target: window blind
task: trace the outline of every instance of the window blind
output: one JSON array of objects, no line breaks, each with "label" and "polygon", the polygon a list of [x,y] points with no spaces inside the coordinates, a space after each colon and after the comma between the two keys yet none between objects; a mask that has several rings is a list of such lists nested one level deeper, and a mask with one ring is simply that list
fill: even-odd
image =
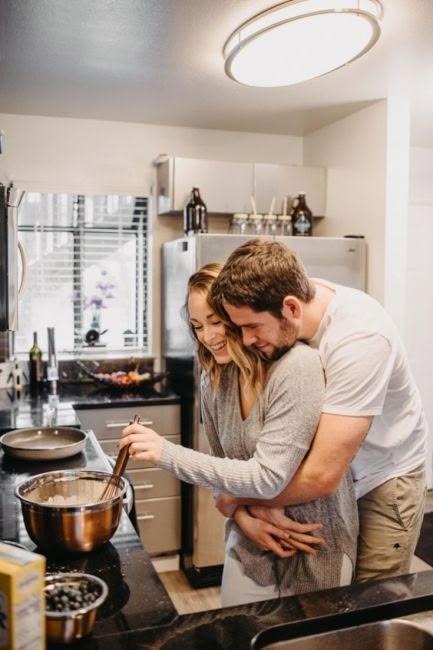
[{"label": "window blind", "polygon": [[[41,347],[46,349],[46,327],[56,327],[56,348],[59,353],[99,349],[115,351],[134,348],[149,353],[148,236],[147,198],[122,195],[76,195],[27,192],[19,209],[18,224],[19,235],[27,255],[28,275],[27,288],[20,303],[18,329],[15,336],[15,352],[27,352],[31,346],[33,330],[38,332]],[[86,334],[92,329],[97,331],[99,338],[94,346],[88,344]]]}]

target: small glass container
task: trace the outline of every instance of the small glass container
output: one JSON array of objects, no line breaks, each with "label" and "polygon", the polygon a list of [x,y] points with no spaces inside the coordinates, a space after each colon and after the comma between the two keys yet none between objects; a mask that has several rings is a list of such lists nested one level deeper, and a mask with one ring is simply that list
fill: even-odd
[{"label": "small glass container", "polygon": [[259,236],[264,234],[263,221],[263,214],[253,213],[249,215],[248,222],[248,230],[247,234]]},{"label": "small glass container", "polygon": [[235,213],[233,215],[230,229],[230,233],[233,234],[243,235],[247,234],[248,214],[244,213]]},{"label": "small glass container", "polygon": [[292,236],[293,234],[292,220],[290,215],[284,215],[286,214],[278,216],[278,234],[282,236]]},{"label": "small glass container", "polygon": [[278,233],[278,227],[277,216],[274,214],[267,214],[263,216],[264,224],[264,234],[270,236],[276,236]]}]

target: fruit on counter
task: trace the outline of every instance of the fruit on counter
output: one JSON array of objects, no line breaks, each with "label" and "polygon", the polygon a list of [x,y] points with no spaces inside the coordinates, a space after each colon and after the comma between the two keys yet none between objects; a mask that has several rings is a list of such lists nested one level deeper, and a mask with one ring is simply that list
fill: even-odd
[{"label": "fruit on counter", "polygon": [[119,385],[135,385],[141,383],[145,381],[149,381],[152,377],[151,372],[146,372],[141,374],[136,371],[131,371],[127,372],[121,371],[109,373],[95,373],[95,375],[99,380]]},{"label": "fruit on counter", "polygon": [[101,594],[101,589],[96,585],[84,583],[76,586],[72,584],[70,585],[64,584],[56,585],[51,589],[46,591],[46,610],[56,612],[66,612],[76,610],[89,605],[97,600]]}]

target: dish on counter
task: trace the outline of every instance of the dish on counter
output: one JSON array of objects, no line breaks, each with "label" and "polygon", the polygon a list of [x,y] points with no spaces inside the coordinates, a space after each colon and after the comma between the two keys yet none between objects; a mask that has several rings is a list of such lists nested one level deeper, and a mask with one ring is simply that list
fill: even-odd
[{"label": "dish on counter", "polygon": [[45,612],[47,637],[48,642],[68,644],[86,636],[92,632],[98,609],[104,602],[108,595],[108,587],[105,581],[96,576],[78,572],[76,573],[62,573],[47,575],[45,581],[46,608]]},{"label": "dish on counter", "polygon": [[[15,495],[21,503],[21,508],[25,526],[30,539],[46,554],[59,555],[70,553],[86,553],[98,548],[107,542],[116,532],[121,516],[124,496],[127,489],[127,481],[120,476],[117,494],[111,498],[101,501],[101,496],[112,475],[110,472],[91,470],[65,470],[47,472],[27,478],[16,486]],[[62,505],[49,498],[57,495],[62,498]]]},{"label": "dish on counter", "polygon": [[15,458],[26,460],[54,460],[66,458],[76,455],[82,451],[86,442],[87,434],[82,430],[70,427],[33,427],[35,428],[20,429],[14,430],[4,434],[0,439],[1,446],[6,454]]},{"label": "dish on counter", "polygon": [[149,387],[161,381],[167,377],[167,373],[155,373],[151,370],[145,368],[141,372],[137,366],[134,370],[122,371],[122,370],[109,373],[107,372],[93,372],[78,360],[76,363],[87,376],[93,379],[96,384],[112,389],[121,390],[125,390],[137,389],[145,387]]}]

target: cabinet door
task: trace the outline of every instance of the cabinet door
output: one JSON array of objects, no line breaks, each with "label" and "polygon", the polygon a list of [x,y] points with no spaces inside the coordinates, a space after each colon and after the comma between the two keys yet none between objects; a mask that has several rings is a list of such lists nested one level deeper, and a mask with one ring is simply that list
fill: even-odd
[{"label": "cabinet door", "polygon": [[326,207],[326,169],[322,167],[312,167],[264,164],[254,164],[255,182],[255,195],[258,213],[268,213],[273,197],[275,197],[275,205],[274,212],[282,213],[285,196],[289,197],[287,212],[289,212],[292,200],[301,192],[305,193],[307,203],[315,216],[324,216]]},{"label": "cabinet door", "polygon": [[141,423],[155,430],[161,435],[175,435],[180,433],[180,406],[177,404],[165,404],[163,405],[137,406],[113,408],[81,409],[77,409],[77,416],[82,427],[86,429],[92,429],[97,437],[104,440],[118,439],[123,428],[129,424],[135,414],[140,416]]},{"label": "cabinet door", "polygon": [[249,212],[251,207],[250,198],[253,191],[253,179],[254,171],[252,163],[243,163],[182,158],[173,158],[157,166],[158,206],[159,214],[174,212],[182,212],[190,197],[192,187],[199,187],[201,196],[207,207],[208,213],[214,213],[231,214],[235,212]]},{"label": "cabinet door", "polygon": [[174,552],[178,551],[180,547],[181,529],[181,508],[180,497],[168,497],[170,498],[149,499],[142,501],[136,500],[137,520],[141,540],[147,551],[151,555]]}]

